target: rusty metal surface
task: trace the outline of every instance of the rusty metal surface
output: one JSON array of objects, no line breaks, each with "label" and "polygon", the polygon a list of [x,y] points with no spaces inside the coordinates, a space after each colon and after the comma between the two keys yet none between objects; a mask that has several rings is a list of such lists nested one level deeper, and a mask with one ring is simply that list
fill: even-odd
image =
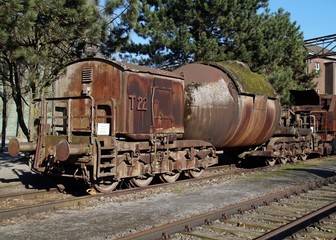
[{"label": "rusty metal surface", "polygon": [[275,132],[280,115],[279,103],[277,99],[269,99],[265,96],[255,95],[254,99],[249,96],[241,96],[242,102],[242,115],[239,123],[236,128],[237,130],[230,142],[230,146],[248,146],[259,145],[267,141]]},{"label": "rusty metal surface", "polygon": [[10,156],[14,157],[18,155],[20,151],[20,144],[17,138],[12,138],[9,143],[8,146],[8,151],[10,155]]},{"label": "rusty metal surface", "polygon": [[81,59],[70,64],[73,64],[83,62],[90,62],[88,61],[96,62],[100,62],[103,64],[112,65],[113,67],[122,71],[127,71],[137,73],[147,73],[157,75],[172,77],[179,79],[184,79],[181,75],[173,73],[172,72],[159,69],[150,68],[145,66],[136,65],[123,62],[121,62],[113,61],[101,58],[94,58],[90,59]]},{"label": "rusty metal surface", "polygon": [[54,154],[57,160],[62,161],[63,161],[67,160],[70,156],[71,155],[77,155],[88,154],[89,152],[89,148],[87,144],[69,144],[66,140],[63,140],[59,141],[56,147],[55,153]]},{"label": "rusty metal surface", "polygon": [[70,155],[70,147],[68,142],[64,140],[62,140],[57,144],[55,153],[56,155],[57,160],[62,161],[63,161],[67,160]]},{"label": "rusty metal surface", "polygon": [[14,157],[18,155],[20,151],[23,152],[31,152],[35,150],[37,145],[31,142],[19,142],[17,138],[12,138],[9,143],[8,146],[8,151],[10,155],[10,156]]},{"label": "rusty metal surface", "polygon": [[276,129],[280,116],[281,109],[279,100],[275,98],[270,98],[265,96],[252,94],[240,94],[235,81],[222,69],[216,68],[208,65],[196,63],[187,65],[180,68],[174,72],[180,73],[185,76],[186,94],[185,106],[186,105],[184,120],[185,124],[185,137],[189,139],[200,139],[211,143],[217,148],[231,148],[256,146],[265,142],[272,136]]},{"label": "rusty metal surface", "polygon": [[[218,158],[206,149],[202,150],[202,145],[197,150],[205,159],[193,158],[186,167],[186,159],[182,158],[174,162],[163,154],[172,143],[178,143],[184,131],[183,120],[184,100],[184,83],[181,76],[164,71],[113,62],[100,59],[79,60],[69,65],[58,80],[54,84],[54,94],[47,98],[35,100],[36,106],[33,136],[35,141],[36,151],[33,168],[41,172],[53,171],[65,167],[62,176],[70,176],[98,181],[103,177],[111,177],[115,179],[140,176],[167,171],[171,172],[176,170],[189,168],[193,169],[215,164]],[[156,158],[160,158],[165,156],[165,160],[155,165]],[[176,156],[169,156],[173,158],[179,155],[185,155],[186,150],[181,150]],[[159,152],[151,153],[154,149]],[[208,153],[212,157],[205,157]],[[132,144],[120,144],[128,142]],[[152,141],[153,146],[149,146]]]},{"label": "rusty metal surface", "polygon": [[311,128],[313,132],[318,134],[324,142],[325,141],[331,142],[335,136],[336,130],[336,96],[327,94],[319,94],[314,90],[304,90],[298,91],[290,91],[291,95],[291,100],[292,104],[291,110],[297,114],[300,118],[303,126],[300,127]]},{"label": "rusty metal surface", "polygon": [[[116,105],[105,103],[106,107],[100,107],[97,112],[100,123],[106,123],[110,125],[110,131],[117,135],[122,135],[137,140],[150,139],[150,134],[157,133],[168,133],[180,136],[183,131],[183,81],[181,77],[173,73],[144,67],[95,59],[90,61],[80,61],[68,66],[65,74],[55,83],[56,97],[63,97],[87,95],[92,97],[95,101],[113,99]],[[73,106],[73,114],[85,116],[89,114],[88,104],[81,102],[76,102]],[[88,125],[78,121],[74,125],[84,128]],[[85,80],[83,83],[83,76],[85,76]],[[116,122],[112,121],[114,116]],[[110,116],[110,118],[104,117],[105,116]]]},{"label": "rusty metal surface", "polygon": [[126,114],[126,122],[125,135],[137,140],[149,138],[148,134],[156,133],[179,134],[183,133],[183,81],[160,76],[141,74],[126,73],[127,83],[126,103],[123,107]]}]

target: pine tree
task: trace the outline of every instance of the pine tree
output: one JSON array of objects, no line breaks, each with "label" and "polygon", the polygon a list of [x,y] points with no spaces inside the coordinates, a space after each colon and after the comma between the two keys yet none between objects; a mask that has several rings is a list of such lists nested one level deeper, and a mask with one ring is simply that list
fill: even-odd
[{"label": "pine tree", "polygon": [[238,60],[247,63],[253,71],[263,74],[268,77],[279,94],[283,95],[282,99],[285,104],[288,99],[287,93],[289,88],[299,88],[305,86],[310,86],[309,78],[305,73],[305,64],[304,60],[306,53],[303,47],[303,35],[296,23],[290,21],[290,14],[281,9],[275,13],[271,13],[268,7],[268,0],[142,0],[138,21],[135,31],[140,37],[144,38],[147,42],[132,42],[123,49],[137,54],[141,57],[140,64],[166,69],[173,69],[186,63],[198,61],[211,61]]},{"label": "pine tree", "polygon": [[108,57],[119,51],[123,49],[123,47],[130,39],[137,20],[138,15],[139,1],[137,0],[107,0],[102,10],[102,14],[107,21],[107,25],[108,29],[107,34],[107,39],[102,45],[101,49],[102,53]]}]

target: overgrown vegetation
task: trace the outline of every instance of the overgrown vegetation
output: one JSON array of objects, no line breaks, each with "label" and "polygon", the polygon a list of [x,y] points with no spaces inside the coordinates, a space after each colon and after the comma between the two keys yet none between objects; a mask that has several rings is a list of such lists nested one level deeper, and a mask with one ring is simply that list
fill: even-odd
[{"label": "overgrown vegetation", "polygon": [[237,1],[225,0],[143,0],[140,5],[138,21],[134,32],[147,41],[132,42],[123,49],[138,55],[140,64],[167,69],[174,69],[184,64],[197,61],[210,61],[214,62],[232,60],[236,60],[246,63],[252,71],[264,75],[271,83],[279,95],[284,106],[288,104],[288,89],[302,89],[312,86],[312,76],[305,74],[306,65],[305,61],[306,53],[304,47],[303,35],[296,23],[290,21],[290,14],[281,9],[273,14],[268,8],[268,0],[241,0]]},{"label": "overgrown vegetation", "polygon": [[249,93],[263,95],[271,97],[276,97],[277,95],[273,88],[263,75],[257,74],[251,71],[247,65],[237,61],[228,61],[224,62],[221,62],[217,64],[226,70],[224,72],[228,72],[238,84],[240,84],[242,88],[245,93]]}]

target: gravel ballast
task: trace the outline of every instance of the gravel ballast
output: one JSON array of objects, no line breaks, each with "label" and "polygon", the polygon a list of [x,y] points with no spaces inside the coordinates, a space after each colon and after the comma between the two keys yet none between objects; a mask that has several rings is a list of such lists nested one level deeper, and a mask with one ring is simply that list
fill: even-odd
[{"label": "gravel ballast", "polygon": [[[210,181],[200,184],[173,187],[159,191],[147,190],[139,196],[131,196],[127,198],[102,198],[100,202],[94,206],[84,207],[77,209],[60,210],[49,215],[45,214],[28,218],[24,217],[13,219],[0,226],[0,239],[112,239],[129,234],[135,231],[187,217],[239,202],[286,188],[331,176],[336,175],[336,157],[321,161],[313,160],[279,169],[275,171],[242,175],[226,178],[216,181]],[[10,163],[11,159],[1,159],[0,164],[1,179],[12,177],[4,173],[9,170],[3,162],[7,161],[7,165],[12,169],[20,166],[21,162]],[[9,182],[4,180],[0,184],[0,189]]]}]

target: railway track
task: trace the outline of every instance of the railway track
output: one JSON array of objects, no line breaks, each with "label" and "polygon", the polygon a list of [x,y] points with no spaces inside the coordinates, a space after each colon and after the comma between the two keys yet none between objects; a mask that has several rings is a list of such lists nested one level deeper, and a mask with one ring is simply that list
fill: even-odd
[{"label": "railway track", "polygon": [[36,190],[22,192],[18,192],[7,194],[0,195],[0,210],[4,209],[5,208],[11,208],[15,206],[16,205],[24,204],[24,202],[29,201],[33,201],[36,203],[40,201],[44,201],[47,198],[52,198],[53,196],[54,195],[59,193],[57,189],[52,189],[50,190],[44,190],[40,191]]},{"label": "railway track", "polygon": [[335,239],[336,233],[336,177],[331,177],[326,180],[308,184],[280,192],[275,193],[262,197],[195,216],[133,234],[120,239],[176,239],[243,239],[282,239],[289,236],[293,236],[297,239]]},{"label": "railway track", "polygon": [[48,191],[39,191],[16,193],[12,194],[0,195],[0,222],[12,218],[25,216],[28,217],[31,215],[38,213],[54,211],[60,209],[70,207],[75,207],[87,205],[93,202],[99,201],[104,198],[117,197],[123,195],[140,193],[142,191],[159,189],[180,184],[189,184],[193,182],[199,182],[228,177],[236,175],[245,174],[269,170],[275,168],[268,166],[249,169],[243,169],[237,168],[232,165],[226,166],[219,166],[207,169],[207,170],[202,177],[194,179],[182,179],[173,183],[162,183],[140,188],[133,188],[121,189],[108,193],[101,194],[91,190],[91,195],[81,194],[60,194],[56,188]]}]

